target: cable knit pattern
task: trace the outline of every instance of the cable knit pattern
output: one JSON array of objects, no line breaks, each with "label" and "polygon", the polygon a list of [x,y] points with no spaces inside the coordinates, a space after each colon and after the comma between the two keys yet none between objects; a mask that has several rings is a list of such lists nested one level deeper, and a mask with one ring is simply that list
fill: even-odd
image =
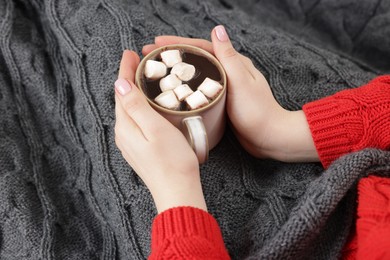
[{"label": "cable knit pattern", "polygon": [[[39,0],[2,0],[0,6],[0,259],[145,259],[150,255],[151,228],[156,212],[150,193],[121,155],[114,143],[114,83],[116,79],[121,55],[124,49],[133,49],[139,53],[144,44],[151,43],[155,35],[170,34],[209,39],[211,29],[218,24],[224,24],[236,48],[251,59],[268,80],[279,103],[286,109],[297,110],[307,103],[346,89],[354,89],[380,74],[389,73],[389,42],[390,6],[388,0],[341,1],[337,0],[306,1],[242,0],[144,0]],[[353,219],[356,199],[354,193],[358,179],[371,173],[390,176],[390,153],[379,149],[368,149],[342,157],[325,171],[319,164],[289,164],[252,158],[239,145],[231,131],[227,129],[225,136],[217,147],[211,151],[209,161],[201,167],[201,178],[209,212],[219,223],[226,247],[232,259],[337,259],[348,235]]]}]

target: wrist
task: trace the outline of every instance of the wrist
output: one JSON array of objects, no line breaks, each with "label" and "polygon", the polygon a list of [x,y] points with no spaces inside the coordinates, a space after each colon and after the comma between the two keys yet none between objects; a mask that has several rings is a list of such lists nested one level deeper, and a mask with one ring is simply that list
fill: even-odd
[{"label": "wrist", "polygon": [[286,111],[287,117],[285,121],[285,126],[283,127],[284,133],[286,137],[286,146],[288,153],[286,161],[291,162],[318,162],[319,158],[317,150],[314,143],[307,119],[303,111],[299,110],[300,111]]},{"label": "wrist", "polygon": [[270,158],[286,162],[314,162],[319,161],[318,154],[315,146],[312,137],[308,123],[304,113],[302,110],[296,111],[290,111],[283,109],[276,114],[269,123],[269,139],[274,140],[271,147],[268,149]]},{"label": "wrist", "polygon": [[167,178],[156,183],[156,185],[149,187],[151,193],[156,206],[158,212],[160,213],[170,208],[182,206],[189,206],[201,209],[207,211],[206,203],[204,197],[200,180],[199,171],[198,174],[188,174],[185,176],[177,175],[172,178]]}]

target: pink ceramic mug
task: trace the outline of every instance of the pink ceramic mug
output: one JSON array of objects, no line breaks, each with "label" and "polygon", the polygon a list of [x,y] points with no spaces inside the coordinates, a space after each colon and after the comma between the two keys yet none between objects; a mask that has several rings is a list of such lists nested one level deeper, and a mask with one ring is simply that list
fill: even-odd
[{"label": "pink ceramic mug", "polygon": [[[156,49],[143,58],[137,69],[135,78],[136,84],[144,94],[152,107],[180,130],[186,137],[197,156],[200,163],[204,163],[208,158],[209,150],[215,147],[222,137],[224,132],[226,119],[225,111],[226,93],[226,88],[227,82],[226,75],[221,64],[213,55],[206,51],[197,47],[181,44],[169,45]],[[208,105],[194,110],[184,111],[171,110],[158,105],[147,94],[144,73],[145,64],[147,60],[158,58],[160,53],[167,50],[180,50],[184,55],[188,53],[197,55],[207,59],[211,65],[215,66],[219,74],[218,79],[213,79],[220,83],[223,87],[216,98],[213,99]]]}]

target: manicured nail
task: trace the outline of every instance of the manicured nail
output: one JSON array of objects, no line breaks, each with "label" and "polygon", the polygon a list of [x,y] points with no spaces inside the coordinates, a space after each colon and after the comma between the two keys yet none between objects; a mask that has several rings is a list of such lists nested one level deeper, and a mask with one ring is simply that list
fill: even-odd
[{"label": "manicured nail", "polygon": [[118,92],[123,96],[130,92],[131,90],[131,86],[127,80],[120,78],[115,83],[115,87]]},{"label": "manicured nail", "polygon": [[216,35],[219,41],[224,42],[225,42],[229,40],[229,38],[225,29],[224,26],[220,25],[219,25],[215,27]]}]

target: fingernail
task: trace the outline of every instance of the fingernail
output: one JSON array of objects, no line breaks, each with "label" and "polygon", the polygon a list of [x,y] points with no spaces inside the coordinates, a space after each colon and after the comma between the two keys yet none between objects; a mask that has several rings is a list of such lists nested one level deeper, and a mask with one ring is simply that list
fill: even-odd
[{"label": "fingernail", "polygon": [[225,29],[223,25],[219,25],[215,27],[216,35],[219,41],[224,42],[228,41],[229,39],[229,38]]},{"label": "fingernail", "polygon": [[118,92],[123,96],[130,92],[131,90],[131,86],[127,80],[120,78],[115,83],[115,87]]}]

